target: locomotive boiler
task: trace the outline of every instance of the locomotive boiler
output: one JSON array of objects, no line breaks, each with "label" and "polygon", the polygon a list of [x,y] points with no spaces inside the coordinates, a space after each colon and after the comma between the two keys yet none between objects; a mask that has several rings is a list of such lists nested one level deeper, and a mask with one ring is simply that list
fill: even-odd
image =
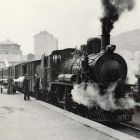
[{"label": "locomotive boiler", "polygon": [[106,45],[105,39],[106,37],[109,41],[108,36],[102,35],[102,39],[100,40],[99,38],[92,38],[87,40],[87,47],[86,45],[82,45],[80,50],[81,51],[77,53],[77,56],[74,61],[70,64],[69,62],[64,62],[69,64],[70,65],[65,65],[65,67],[63,67],[63,74],[58,76],[58,80],[65,82],[65,77],[67,77],[67,74],[71,74],[73,77],[73,74],[75,74],[77,78],[77,82],[79,83],[82,81],[86,81],[84,82],[91,81],[98,83],[100,86],[107,87],[112,83],[117,81],[118,80],[125,81],[127,73],[127,65],[124,59],[118,54],[114,53],[116,46],[114,45],[108,45],[109,43],[108,41]]}]

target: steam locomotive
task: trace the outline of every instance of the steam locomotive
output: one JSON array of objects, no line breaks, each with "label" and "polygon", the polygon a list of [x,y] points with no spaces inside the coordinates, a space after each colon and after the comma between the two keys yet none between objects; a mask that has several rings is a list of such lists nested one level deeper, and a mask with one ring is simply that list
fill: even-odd
[{"label": "steam locomotive", "polygon": [[[83,82],[85,83],[89,82],[93,83],[97,83],[100,89],[100,94],[102,95],[106,94],[106,90],[110,85],[112,83],[117,82],[117,85],[115,89],[115,98],[118,99],[125,97],[126,93],[131,92],[131,86],[124,83],[126,79],[127,73],[127,65],[124,59],[118,54],[114,53],[116,46],[114,45],[110,45],[110,34],[106,35],[102,35],[102,39],[98,38],[92,38],[87,40],[87,45],[82,45],[79,52],[75,52],[69,49],[59,51],[55,51],[50,55],[44,57],[44,59],[50,59],[52,56],[52,63],[45,67],[45,74],[47,78],[44,79],[46,84],[46,89],[48,92],[47,101],[55,105],[76,113],[77,114],[95,121],[102,122],[112,122],[129,121],[132,119],[133,111],[132,109],[109,111],[101,109],[99,105],[97,104],[89,108],[83,105],[74,102],[71,93],[72,88],[73,90],[74,83],[79,84]],[[52,74],[50,78],[50,74]]]},{"label": "steam locomotive", "polygon": [[[108,111],[103,109],[96,103],[90,108],[78,103],[74,102],[71,92],[75,84],[79,84],[83,82],[86,83],[96,83],[100,90],[99,94],[102,96],[106,94],[106,90],[111,84],[116,82],[117,85],[114,91],[116,101],[121,98],[125,97],[127,92],[131,92],[131,86],[124,83],[126,79],[127,73],[127,65],[123,57],[116,53],[114,53],[116,46],[114,45],[110,45],[110,34],[104,34],[99,38],[92,38],[88,39],[86,45],[81,45],[80,50],[78,50],[71,48],[60,50],[56,50],[50,53],[43,54],[41,60],[38,60],[19,64],[15,66],[11,66],[7,68],[0,69],[0,79],[8,78],[9,73],[15,79],[19,78],[25,74],[29,74],[30,88],[30,92],[34,97],[33,81],[34,83],[34,75],[36,72],[39,73],[40,79],[40,100],[43,100],[54,105],[62,108],[82,116],[98,122],[113,122],[132,121],[133,109],[120,109]],[[18,90],[22,91],[22,83],[15,83]]]}]

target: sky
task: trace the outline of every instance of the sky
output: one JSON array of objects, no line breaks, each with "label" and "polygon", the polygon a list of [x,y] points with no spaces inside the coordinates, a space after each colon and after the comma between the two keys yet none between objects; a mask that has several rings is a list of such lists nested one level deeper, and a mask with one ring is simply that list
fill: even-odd
[{"label": "sky", "polygon": [[[58,39],[58,47],[59,49],[78,47],[82,44],[86,44],[88,38],[94,37],[98,37],[101,33],[101,24],[99,20],[102,15],[102,8],[100,0],[0,0],[0,42],[4,41],[8,39],[11,41],[16,42],[21,45],[21,49],[24,55],[26,54],[33,53],[34,42],[34,38],[33,36],[41,31],[46,31],[51,34]],[[136,0],[136,5],[133,11],[124,13],[121,17],[119,21],[115,23],[114,28],[111,33],[111,36],[114,36],[126,31],[132,30],[140,28],[140,0]]]}]

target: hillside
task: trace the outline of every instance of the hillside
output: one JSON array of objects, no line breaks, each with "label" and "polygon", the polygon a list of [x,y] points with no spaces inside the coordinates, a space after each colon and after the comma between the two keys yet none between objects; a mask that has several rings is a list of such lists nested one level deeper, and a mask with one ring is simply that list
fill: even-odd
[{"label": "hillside", "polygon": [[135,29],[137,30],[128,31],[120,34],[111,38],[111,44],[113,44],[117,46],[117,50],[119,51],[120,50],[127,50],[135,52],[135,51],[140,50],[140,29]]}]

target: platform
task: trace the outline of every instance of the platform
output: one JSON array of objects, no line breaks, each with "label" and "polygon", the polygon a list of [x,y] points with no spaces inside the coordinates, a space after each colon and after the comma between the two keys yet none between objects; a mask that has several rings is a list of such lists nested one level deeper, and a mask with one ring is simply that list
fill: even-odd
[{"label": "platform", "polygon": [[74,114],[53,106],[44,102],[31,98],[31,101],[24,101],[23,98],[23,94],[17,93],[19,94],[8,95],[5,89],[4,89],[3,93],[0,93],[0,140],[130,140],[139,140],[133,137],[117,131],[100,124],[81,117]]}]

